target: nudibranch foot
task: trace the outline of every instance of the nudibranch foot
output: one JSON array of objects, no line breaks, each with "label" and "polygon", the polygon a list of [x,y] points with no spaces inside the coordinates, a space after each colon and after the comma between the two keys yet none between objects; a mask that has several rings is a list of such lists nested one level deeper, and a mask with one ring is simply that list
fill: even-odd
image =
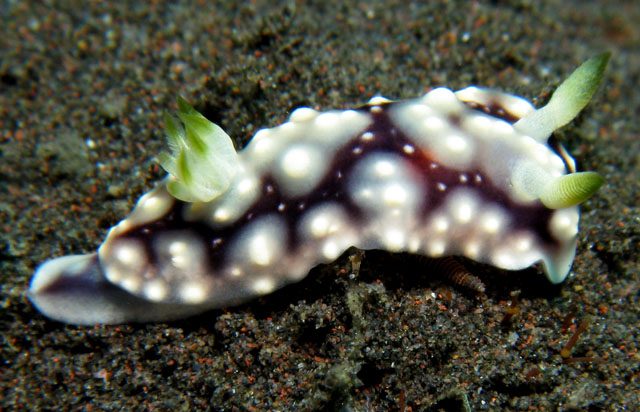
[{"label": "nudibranch foot", "polygon": [[[226,133],[179,98],[177,118],[166,116],[165,123],[172,154],[161,154],[160,161],[170,175],[139,200],[131,214],[112,229],[96,254],[59,258],[41,265],[33,277],[28,297],[43,314],[64,322],[82,324],[139,322],[175,319],[219,307],[240,303],[276,290],[307,275],[313,266],[333,261],[350,247],[412,253],[434,258],[461,256],[509,270],[523,269],[539,262],[551,283],[561,283],[568,275],[575,255],[579,218],[578,204],[592,196],[605,180],[593,172],[576,173],[573,158],[558,144],[548,142],[551,133],[575,117],[593,95],[609,56],[605,54],[588,60],[560,85],[548,104],[538,110],[523,98],[474,86],[456,92],[437,87],[418,99],[395,101],[375,96],[366,105],[350,110],[319,112],[309,108],[298,108],[283,125],[258,131],[249,144],[238,154]],[[479,290],[485,286],[458,266],[447,265],[452,277]]]}]

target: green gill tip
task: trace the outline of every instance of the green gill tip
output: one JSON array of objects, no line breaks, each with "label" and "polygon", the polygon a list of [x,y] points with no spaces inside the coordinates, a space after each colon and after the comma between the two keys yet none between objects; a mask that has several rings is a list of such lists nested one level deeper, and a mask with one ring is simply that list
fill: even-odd
[{"label": "green gill tip", "polygon": [[579,172],[562,176],[552,181],[541,194],[540,199],[545,206],[550,209],[560,209],[578,205],[593,196],[601,186],[605,183],[605,179],[596,172]]}]

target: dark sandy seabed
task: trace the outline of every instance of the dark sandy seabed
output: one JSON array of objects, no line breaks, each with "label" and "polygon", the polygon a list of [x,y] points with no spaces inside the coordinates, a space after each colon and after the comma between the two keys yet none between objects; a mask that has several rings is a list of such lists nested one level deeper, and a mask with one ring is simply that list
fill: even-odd
[{"label": "dark sandy seabed", "polygon": [[[397,3],[389,2],[249,2],[241,6],[195,2],[136,6],[131,2],[24,2],[0,1],[0,149],[1,295],[0,410],[422,411],[455,410],[516,410],[640,410],[638,255],[640,243],[639,127],[640,7],[637,1],[545,2],[526,1]],[[334,263],[317,268],[303,281],[251,303],[167,324],[82,327],[68,326],[43,318],[24,297],[35,266],[52,257],[95,250],[107,232],[163,174],[152,158],[165,146],[161,117],[166,110],[175,110],[176,95],[183,95],[243,146],[259,128],[281,124],[293,109],[302,105],[323,109],[352,107],[379,93],[391,98],[413,98],[440,84],[456,89],[471,85],[491,86],[526,97],[539,106],[548,100],[551,91],[584,60],[606,50],[613,54],[601,88],[580,118],[557,134],[584,170],[597,170],[609,184],[583,206],[579,248],[571,276],[563,285],[551,286],[536,267],[515,274],[471,263],[470,267],[488,286],[480,296],[451,284],[406,255],[366,252],[359,271],[353,271],[351,250]],[[560,353],[582,323],[586,327],[565,359]]]}]

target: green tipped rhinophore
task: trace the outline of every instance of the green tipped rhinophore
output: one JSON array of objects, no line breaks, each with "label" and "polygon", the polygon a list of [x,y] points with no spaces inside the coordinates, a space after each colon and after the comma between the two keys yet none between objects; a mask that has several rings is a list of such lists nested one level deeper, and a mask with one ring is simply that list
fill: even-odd
[{"label": "green tipped rhinophore", "polygon": [[563,126],[573,119],[587,104],[594,94],[600,82],[609,59],[611,53],[603,53],[588,60],[580,66],[556,89],[547,105],[524,117],[514,124],[515,128],[539,141],[545,141],[553,131]]},{"label": "green tipped rhinophore", "polygon": [[565,208],[577,205],[587,200],[605,183],[605,179],[596,172],[580,172],[566,175],[553,180],[543,191],[540,196],[542,202],[548,209],[558,209]]},{"label": "green tipped rhinophore", "polygon": [[219,196],[228,189],[239,167],[239,163],[233,143],[228,135],[218,126],[208,120],[187,103],[183,98],[178,97],[178,119],[165,114],[165,128],[169,145],[172,150],[172,154],[164,153],[159,154],[159,161],[161,165],[172,177],[166,186],[173,197],[188,202],[208,202]]}]

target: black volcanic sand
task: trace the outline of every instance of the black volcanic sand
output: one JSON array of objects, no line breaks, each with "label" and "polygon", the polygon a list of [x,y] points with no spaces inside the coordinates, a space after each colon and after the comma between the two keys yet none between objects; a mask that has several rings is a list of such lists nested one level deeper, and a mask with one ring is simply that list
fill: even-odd
[{"label": "black volcanic sand", "polygon": [[[636,0],[552,3],[542,6],[526,1],[478,3],[441,1],[410,5],[401,2],[289,3],[239,6],[188,3],[182,6],[135,6],[128,2],[54,2],[2,2],[0,33],[0,192],[1,332],[0,410],[423,411],[464,410],[466,401],[472,410],[639,410],[638,299],[640,233],[639,136],[640,9]],[[530,98],[538,106],[547,101],[555,86],[585,59],[606,50],[613,54],[600,91],[577,120],[557,134],[583,170],[596,170],[606,177],[608,184],[583,206],[579,248],[570,279],[558,287],[550,285],[536,267],[515,274],[466,262],[488,287],[480,296],[451,284],[408,255],[350,251],[332,264],[317,268],[303,281],[251,303],[168,324],[72,327],[43,318],[24,297],[35,266],[52,257],[95,250],[110,227],[124,217],[137,198],[163,176],[153,156],[165,147],[161,121],[164,112],[175,110],[176,96],[181,94],[243,146],[259,128],[281,124],[294,108],[305,105],[321,109],[354,107],[379,93],[390,98],[412,98],[440,84],[456,89],[471,85],[491,86]],[[581,324],[587,327],[564,358],[560,353]],[[359,271],[353,261],[363,257]]]}]

